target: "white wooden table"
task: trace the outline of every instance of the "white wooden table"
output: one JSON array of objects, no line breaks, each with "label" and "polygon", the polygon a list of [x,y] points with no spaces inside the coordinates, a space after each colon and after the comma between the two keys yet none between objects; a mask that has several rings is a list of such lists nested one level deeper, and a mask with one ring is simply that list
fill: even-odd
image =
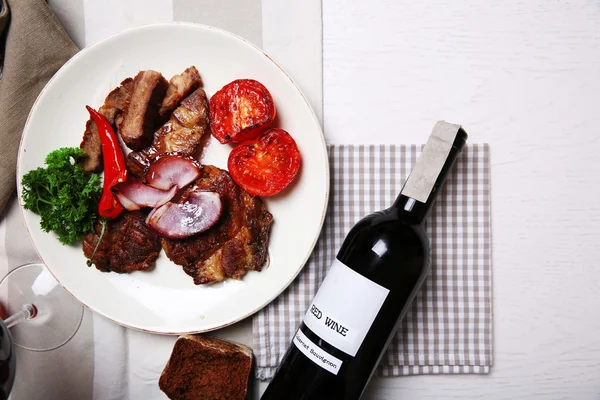
[{"label": "white wooden table", "polygon": [[323,1],[324,51],[324,128],[329,140],[343,142],[399,141],[422,143],[433,120],[443,118],[465,125],[471,142],[490,142],[492,158],[492,199],[494,279],[494,365],[490,376],[429,376],[374,380],[366,397],[377,399],[487,398],[494,399],[535,398],[600,399],[600,267],[600,191],[597,186],[600,174],[600,3],[593,1],[558,2],[532,1],[479,2],[438,0],[425,2],[395,1],[353,1]]},{"label": "white wooden table", "polygon": [[[365,399],[460,399],[471,398],[512,399],[517,398],[600,399],[600,289],[600,191],[597,186],[600,176],[600,2],[579,0],[568,3],[536,0],[495,2],[433,0],[426,2],[382,0],[332,0],[283,3],[276,0],[261,0],[263,47],[285,68],[307,94],[318,114],[323,116],[325,134],[329,143],[423,143],[434,121],[443,119],[464,125],[472,142],[491,143],[494,264],[494,367],[488,376],[426,376],[373,379]],[[152,0],[129,20],[113,22],[120,27],[147,19],[168,20],[172,0]],[[68,0],[51,1],[72,35],[81,37],[82,28],[69,20],[80,18],[83,11]],[[250,320],[218,333],[251,344]],[[301,57],[288,45],[292,41],[302,48]],[[126,7],[115,0],[110,7]]]}]

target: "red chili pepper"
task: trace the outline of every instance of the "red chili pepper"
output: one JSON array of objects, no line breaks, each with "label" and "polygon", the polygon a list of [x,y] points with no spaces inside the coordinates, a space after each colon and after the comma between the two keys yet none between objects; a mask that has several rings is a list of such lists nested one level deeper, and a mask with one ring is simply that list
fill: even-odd
[{"label": "red chili pepper", "polygon": [[111,219],[115,218],[123,211],[123,207],[115,198],[111,189],[119,183],[127,181],[127,170],[123,154],[117,138],[109,122],[99,113],[87,105],[86,107],[97,126],[102,149],[104,168],[104,176],[103,191],[98,208],[100,216]]}]

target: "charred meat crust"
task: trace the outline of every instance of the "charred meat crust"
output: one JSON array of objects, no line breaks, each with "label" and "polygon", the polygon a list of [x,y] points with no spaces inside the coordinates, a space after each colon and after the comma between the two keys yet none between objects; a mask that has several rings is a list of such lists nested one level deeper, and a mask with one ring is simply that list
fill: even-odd
[{"label": "charred meat crust", "polygon": [[[125,211],[117,219],[108,221],[104,236],[92,261],[98,270],[105,272],[127,273],[138,270],[143,271],[151,268],[159,254],[161,248],[159,236],[145,225],[145,221],[148,211],[137,211],[129,212]],[[90,233],[84,236],[83,243],[83,251],[88,260],[91,256],[100,236],[102,227],[98,221],[94,233]]]},{"label": "charred meat crust", "polygon": [[191,66],[181,73],[181,74],[173,76],[169,82],[166,94],[161,105],[159,112],[159,118],[162,123],[166,122],[179,103],[195,90],[202,85],[202,81],[200,75],[195,67]]},{"label": "charred meat crust", "polygon": [[218,222],[207,231],[185,239],[161,239],[162,246],[170,260],[176,264],[181,265],[186,273],[194,278],[195,285],[221,281],[229,277],[240,279],[250,270],[260,271],[265,261],[270,228],[273,218],[260,198],[252,196],[236,185],[227,171],[206,164],[202,170],[202,176],[186,191],[199,190],[213,191],[220,194],[223,205],[222,215]]},{"label": "charred meat crust", "polygon": [[[113,127],[116,130],[123,111],[129,103],[134,84],[133,78],[127,78],[116,88],[108,94],[103,105],[97,111],[104,116]],[[103,168],[102,151],[101,144],[96,125],[91,118],[87,122],[82,141],[80,147],[87,155],[81,162],[83,169],[88,172],[100,172]]]},{"label": "charred meat crust", "polygon": [[198,88],[183,100],[180,105],[172,114],[168,122],[163,125],[155,134],[153,144],[144,150],[131,152],[127,157],[127,168],[134,176],[141,178],[150,163],[150,160],[159,155],[166,153],[175,152],[187,155],[192,155],[195,151],[204,133],[208,130],[209,122],[208,116],[209,114],[208,99],[204,90],[200,88]]},{"label": "charred meat crust", "polygon": [[139,72],[134,81],[134,86],[130,101],[123,113],[123,117],[118,127],[120,132],[121,137],[127,146],[134,150],[139,150],[150,145],[152,141],[158,117],[158,113],[166,93],[168,85],[167,81],[159,72],[151,70]]}]

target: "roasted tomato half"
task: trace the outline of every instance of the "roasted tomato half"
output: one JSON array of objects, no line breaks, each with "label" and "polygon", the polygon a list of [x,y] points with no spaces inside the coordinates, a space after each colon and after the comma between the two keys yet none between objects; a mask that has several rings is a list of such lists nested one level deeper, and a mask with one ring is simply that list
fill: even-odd
[{"label": "roasted tomato half", "polygon": [[240,144],[231,151],[228,161],[228,169],[234,181],[250,194],[261,196],[270,196],[280,192],[291,183],[299,171],[301,163],[301,156],[295,141],[284,129],[271,129],[257,139]]},{"label": "roasted tomato half", "polygon": [[276,112],[272,97],[268,90],[259,81],[248,79],[240,79],[227,84],[210,98],[210,124],[212,133],[219,142],[224,143],[232,142],[238,143],[258,137],[274,120]]}]

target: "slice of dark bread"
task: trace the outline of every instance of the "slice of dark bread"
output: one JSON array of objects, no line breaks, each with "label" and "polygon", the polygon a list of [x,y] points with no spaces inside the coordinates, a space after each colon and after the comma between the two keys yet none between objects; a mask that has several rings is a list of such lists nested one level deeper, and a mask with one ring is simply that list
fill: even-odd
[{"label": "slice of dark bread", "polygon": [[170,358],[159,380],[159,388],[172,400],[199,400],[212,399],[242,400],[247,398],[250,377],[252,366],[252,349],[244,345],[208,336],[190,335],[183,335],[176,341]]}]

